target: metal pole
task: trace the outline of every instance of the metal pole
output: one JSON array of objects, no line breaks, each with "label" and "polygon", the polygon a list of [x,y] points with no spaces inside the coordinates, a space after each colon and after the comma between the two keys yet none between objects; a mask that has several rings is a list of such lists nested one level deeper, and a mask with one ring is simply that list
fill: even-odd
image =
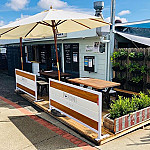
[{"label": "metal pole", "polygon": [[111,19],[110,34],[110,51],[108,57],[109,55],[108,60],[109,58],[108,62],[110,62],[109,64],[110,64],[108,67],[109,79],[107,80],[111,80],[113,76],[112,70],[112,66],[111,61],[110,63],[111,59],[110,61],[110,57],[113,53],[114,49],[114,37],[115,23],[115,10],[116,0],[111,0]]},{"label": "metal pole", "polygon": [[22,37],[20,37],[20,46],[21,58],[21,65],[23,71],[23,60],[22,47]]},{"label": "metal pole", "polygon": [[56,55],[57,63],[58,75],[58,79],[60,82],[60,75],[59,62],[58,56],[57,45],[57,35],[56,31],[55,22],[56,21],[52,20],[52,24],[53,28],[52,26],[53,30],[54,37],[55,45]]}]

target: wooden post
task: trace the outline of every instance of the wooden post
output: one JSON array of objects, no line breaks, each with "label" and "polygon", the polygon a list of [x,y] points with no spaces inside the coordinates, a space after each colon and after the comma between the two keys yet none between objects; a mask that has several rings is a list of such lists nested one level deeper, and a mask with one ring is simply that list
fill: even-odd
[{"label": "wooden post", "polygon": [[60,74],[59,61],[58,57],[57,44],[57,35],[56,31],[55,22],[56,21],[52,20],[52,24],[53,28],[52,26],[53,30],[54,37],[55,45],[56,55],[57,63],[58,75],[58,79],[60,82]]},{"label": "wooden post", "polygon": [[21,57],[21,61],[22,71],[23,69],[23,61],[22,48],[22,37],[20,37],[20,47]]}]

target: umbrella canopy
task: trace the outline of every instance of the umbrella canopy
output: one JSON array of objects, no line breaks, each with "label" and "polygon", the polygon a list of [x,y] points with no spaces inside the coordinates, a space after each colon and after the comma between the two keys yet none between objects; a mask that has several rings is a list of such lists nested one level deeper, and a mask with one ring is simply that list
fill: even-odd
[{"label": "umbrella canopy", "polygon": [[[104,22],[101,18],[94,16],[89,15],[81,13],[67,11],[61,10],[50,9],[50,10],[45,11],[29,17],[27,18],[22,19],[9,24],[2,27],[0,27],[0,35],[1,39],[16,39],[21,37],[24,38],[40,38],[49,37],[53,36],[53,28],[51,27],[57,27],[57,33],[66,33],[90,29],[107,25],[109,25],[109,23]],[[52,21],[55,21],[53,24]]]},{"label": "umbrella canopy", "polygon": [[[60,74],[58,57],[57,46],[57,34],[60,33],[67,33],[72,32],[85,30],[103,26],[108,25],[110,24],[105,22],[100,18],[98,17],[85,14],[74,12],[59,10],[51,9],[46,11],[45,11],[21,20],[16,21],[7,25],[0,27],[0,39],[16,39],[21,37],[20,41],[24,38],[39,38],[50,37],[54,35],[55,46],[56,52],[57,64],[58,74],[58,78],[60,81]],[[21,58],[22,68],[23,70],[23,60],[21,55]],[[22,54],[22,48],[21,50],[21,54]]]}]

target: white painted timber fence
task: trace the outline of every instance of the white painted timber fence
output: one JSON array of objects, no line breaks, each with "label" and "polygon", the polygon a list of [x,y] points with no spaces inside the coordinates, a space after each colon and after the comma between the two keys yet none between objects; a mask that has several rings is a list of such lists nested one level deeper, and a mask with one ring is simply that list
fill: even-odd
[{"label": "white painted timber fence", "polygon": [[37,101],[37,85],[36,80],[37,82],[36,75],[28,72],[17,69],[15,69],[16,81],[16,91],[17,89],[26,93],[36,99],[34,100]]},{"label": "white painted timber fence", "polygon": [[98,135],[97,141],[105,137],[101,135],[101,127],[102,107],[102,93],[78,86],[77,86],[63,82],[52,79],[49,79],[49,105],[51,110],[54,109],[55,109],[60,112],[71,118],[99,134]]}]

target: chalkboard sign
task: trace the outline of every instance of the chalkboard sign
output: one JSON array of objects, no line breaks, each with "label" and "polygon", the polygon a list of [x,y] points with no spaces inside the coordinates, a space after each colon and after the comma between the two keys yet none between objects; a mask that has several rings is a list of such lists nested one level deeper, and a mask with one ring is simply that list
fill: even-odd
[{"label": "chalkboard sign", "polygon": [[79,50],[79,44],[77,43],[78,44],[74,43],[76,44],[72,44],[72,49],[75,50]]},{"label": "chalkboard sign", "polygon": [[45,51],[41,51],[40,53],[40,57],[41,59],[40,58],[41,63],[46,63],[46,52]]},{"label": "chalkboard sign", "polygon": [[33,54],[32,46],[27,46],[27,55],[28,53],[27,58],[28,56],[28,61],[34,61]]},{"label": "chalkboard sign", "polygon": [[64,48],[65,58],[65,63],[70,64],[71,64],[71,44],[64,44]]}]

